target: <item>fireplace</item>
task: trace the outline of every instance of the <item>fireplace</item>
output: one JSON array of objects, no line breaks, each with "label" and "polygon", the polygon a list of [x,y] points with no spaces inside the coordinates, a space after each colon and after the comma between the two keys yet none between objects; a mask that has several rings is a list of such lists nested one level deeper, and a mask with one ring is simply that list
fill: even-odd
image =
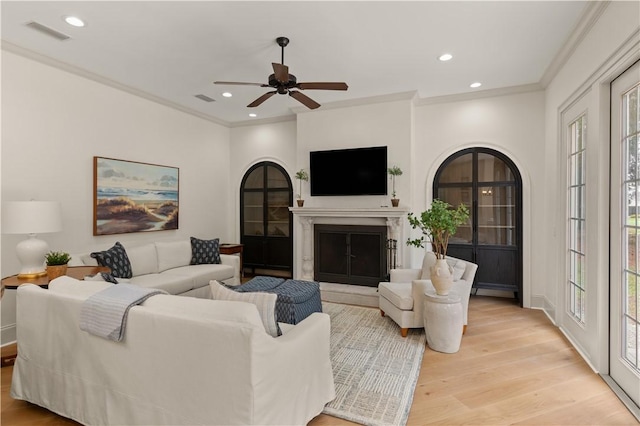
[{"label": "fireplace", "polygon": [[387,227],[381,226],[336,225],[320,224],[314,226],[314,252],[315,256],[314,269],[314,280],[320,281],[376,287],[380,281],[384,280],[387,274],[386,268],[387,264],[386,255]]},{"label": "fireplace", "polygon": [[[388,267],[392,265],[400,269],[403,264],[404,247],[396,249],[397,242],[406,239],[404,233],[403,226],[408,209],[404,207],[356,208],[298,207],[290,207],[294,217],[294,278],[302,280],[315,280],[336,283],[341,283],[343,279],[339,280],[333,275],[334,271],[330,269],[331,277],[321,275],[316,278],[316,265],[319,260],[316,243],[316,229],[319,225],[373,227],[384,230],[375,244],[376,250],[382,250],[379,259],[382,266],[377,265],[379,260],[375,260],[376,268],[368,266],[364,268],[359,265],[351,266],[351,275],[360,276],[362,269],[378,269],[382,271],[380,277],[376,271],[375,284],[373,284],[373,278],[367,283],[362,285],[377,285],[379,281],[384,281]],[[336,256],[341,256],[344,260],[346,251],[342,249],[336,251]],[[356,245],[362,245],[361,240],[357,236]],[[345,270],[347,266],[343,266],[341,271]]]}]

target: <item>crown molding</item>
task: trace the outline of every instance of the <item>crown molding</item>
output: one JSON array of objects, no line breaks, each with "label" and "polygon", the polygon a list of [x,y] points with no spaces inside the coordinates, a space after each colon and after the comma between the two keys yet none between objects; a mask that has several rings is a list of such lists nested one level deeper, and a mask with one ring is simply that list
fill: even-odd
[{"label": "crown molding", "polygon": [[1,49],[41,63],[105,85],[122,91],[168,107],[226,127],[230,127],[230,123],[225,121],[198,111],[167,100],[138,89],[125,85],[113,80],[56,59],[37,53],[14,44],[3,39],[1,45]]},{"label": "crown molding", "polygon": [[253,126],[257,125],[277,123],[281,122],[296,121],[296,115],[292,114],[287,115],[273,117],[257,119],[246,120],[235,122],[228,123],[228,127],[232,128]]},{"label": "crown molding", "polygon": [[[321,106],[322,110],[339,109],[357,106],[370,105],[380,103],[385,103],[397,101],[414,100],[417,98],[417,91],[409,91],[405,92],[402,92],[384,95],[374,96],[327,103]],[[297,115],[301,113],[305,113],[315,111],[301,106],[299,107],[294,107],[289,109]]]},{"label": "crown molding", "polygon": [[566,63],[603,13],[610,3],[610,1],[589,1],[567,40],[561,48],[545,71],[540,81],[543,88],[547,87],[560,70]]},{"label": "crown molding", "polygon": [[433,97],[416,99],[415,104],[416,106],[420,106],[454,102],[473,100],[492,97],[503,96],[541,91],[545,89],[538,83],[531,84],[484,90],[480,91]]}]

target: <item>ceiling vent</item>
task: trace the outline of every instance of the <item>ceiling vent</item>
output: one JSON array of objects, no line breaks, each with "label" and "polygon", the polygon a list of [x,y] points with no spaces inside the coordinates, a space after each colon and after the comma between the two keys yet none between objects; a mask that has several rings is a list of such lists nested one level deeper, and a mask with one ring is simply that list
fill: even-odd
[{"label": "ceiling vent", "polygon": [[65,34],[44,25],[34,21],[32,21],[25,24],[29,27],[35,30],[61,41],[64,41],[72,37]]},{"label": "ceiling vent", "polygon": [[203,94],[199,94],[197,95],[193,95],[197,98],[203,101],[208,102],[213,102],[216,100]]}]

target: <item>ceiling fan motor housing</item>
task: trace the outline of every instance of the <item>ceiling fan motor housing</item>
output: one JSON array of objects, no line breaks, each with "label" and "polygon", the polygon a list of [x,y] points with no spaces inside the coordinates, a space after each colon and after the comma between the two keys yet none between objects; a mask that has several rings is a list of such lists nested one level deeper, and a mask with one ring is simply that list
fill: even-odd
[{"label": "ceiling fan motor housing", "polygon": [[294,88],[297,83],[297,80],[295,76],[296,75],[288,74],[288,82],[284,83],[277,80],[274,73],[269,76],[268,82],[269,86],[276,88],[280,94],[286,94],[288,89]]}]

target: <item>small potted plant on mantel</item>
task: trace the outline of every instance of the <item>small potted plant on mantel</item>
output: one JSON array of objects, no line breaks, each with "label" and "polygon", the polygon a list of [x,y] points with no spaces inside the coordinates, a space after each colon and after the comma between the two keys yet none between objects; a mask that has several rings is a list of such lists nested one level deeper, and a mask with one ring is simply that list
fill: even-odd
[{"label": "small potted plant on mantel", "polygon": [[300,169],[295,175],[295,180],[296,178],[299,182],[299,190],[297,196],[297,203],[298,207],[303,207],[304,203],[304,199],[302,199],[302,181],[308,182],[309,180],[309,176],[307,172],[303,169]]},{"label": "small potted plant on mantel", "polygon": [[395,180],[396,176],[401,176],[403,172],[402,171],[398,166],[394,166],[389,168],[388,167],[387,173],[391,176],[392,182],[392,197],[391,201],[393,207],[398,207],[399,203],[399,199],[397,197],[396,199]]},{"label": "small potted plant on mantel", "polygon": [[438,295],[447,295],[453,283],[452,276],[452,270],[447,263],[445,259],[446,254],[450,237],[455,234],[458,227],[467,222],[469,215],[469,211],[465,205],[461,204],[454,210],[450,204],[438,199],[434,199],[429,210],[422,212],[420,216],[414,216],[412,212],[408,214],[408,221],[413,229],[419,228],[423,234],[419,239],[407,239],[407,245],[412,245],[419,248],[424,248],[427,239],[431,241],[432,247],[436,257],[436,264],[431,267],[431,280]]},{"label": "small potted plant on mantel", "polygon": [[50,281],[58,277],[65,275],[67,271],[68,263],[71,259],[71,257],[68,253],[64,252],[50,251],[45,256],[47,276]]}]

